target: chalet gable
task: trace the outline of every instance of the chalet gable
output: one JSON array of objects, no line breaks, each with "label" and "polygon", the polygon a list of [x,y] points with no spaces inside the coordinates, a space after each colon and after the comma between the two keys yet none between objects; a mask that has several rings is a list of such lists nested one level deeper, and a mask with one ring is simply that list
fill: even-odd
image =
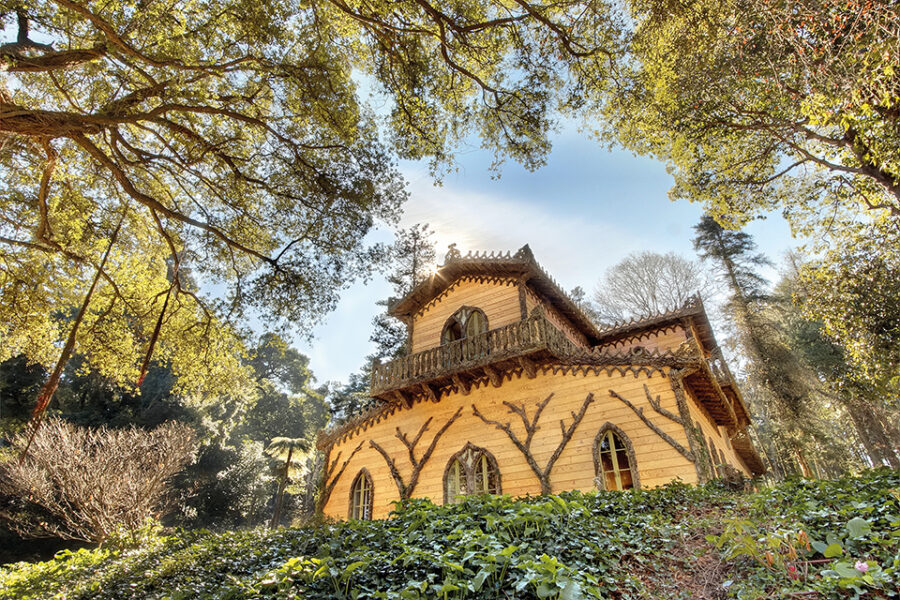
[{"label": "chalet gable", "polygon": [[547,317],[577,345],[587,348],[599,342],[599,330],[577,305],[539,265],[527,244],[514,253],[474,253],[462,254],[452,245],[446,256],[444,264],[431,276],[415,288],[405,297],[390,307],[389,313],[404,322],[410,329],[410,351],[414,353],[438,346],[446,342],[446,327],[466,327],[466,320],[477,309],[485,318],[488,328],[492,329],[518,321],[523,321],[538,307],[543,309]]}]

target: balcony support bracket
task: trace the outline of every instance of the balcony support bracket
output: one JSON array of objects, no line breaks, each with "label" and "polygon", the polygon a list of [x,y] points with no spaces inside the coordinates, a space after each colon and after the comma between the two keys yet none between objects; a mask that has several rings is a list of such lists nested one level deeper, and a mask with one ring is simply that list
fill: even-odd
[{"label": "balcony support bracket", "polygon": [[488,365],[481,367],[485,373],[488,377],[493,386],[499,388],[502,383],[502,378],[499,372],[495,369]]},{"label": "balcony support bracket", "polygon": [[439,396],[431,386],[426,383],[422,383],[420,386],[422,390],[425,394],[427,399],[434,403],[437,403],[439,399]]},{"label": "balcony support bracket", "polygon": [[518,358],[518,361],[524,372],[529,379],[534,379],[536,376],[536,367],[534,363],[528,358],[523,356]]},{"label": "balcony support bracket", "polygon": [[468,395],[470,391],[470,387],[468,383],[461,378],[457,373],[452,373],[451,378],[459,393],[460,393],[464,396]]}]

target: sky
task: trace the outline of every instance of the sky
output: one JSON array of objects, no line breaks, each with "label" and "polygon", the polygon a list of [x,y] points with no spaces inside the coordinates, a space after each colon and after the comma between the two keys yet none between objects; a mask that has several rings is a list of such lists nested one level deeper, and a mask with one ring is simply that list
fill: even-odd
[{"label": "sky", "polygon": [[[667,193],[673,182],[662,163],[621,151],[609,151],[575,129],[565,129],[557,135],[547,165],[532,173],[510,161],[503,166],[499,180],[489,169],[493,157],[476,147],[458,152],[458,170],[443,177],[443,184],[437,188],[425,164],[409,162],[400,163],[410,194],[399,226],[427,223],[434,229],[439,263],[451,242],[461,251],[514,251],[528,243],[538,263],[567,290],[580,285],[590,294],[606,270],[634,251],[674,252],[691,259],[696,258],[692,245],[693,228],[704,212],[699,204],[669,201]],[[375,302],[390,296],[390,287],[381,276],[369,282],[355,284],[344,292],[338,305],[312,332],[312,341],[296,341],[297,347],[310,357],[310,366],[318,382],[344,381],[362,366],[365,356],[375,348],[369,340],[372,319],[380,308]],[[796,245],[783,218],[770,214],[766,219],[751,223],[745,230],[754,237],[760,251],[779,263],[787,250]],[[375,233],[372,240],[390,242],[393,236],[385,229]],[[776,277],[774,268],[765,275]]]}]

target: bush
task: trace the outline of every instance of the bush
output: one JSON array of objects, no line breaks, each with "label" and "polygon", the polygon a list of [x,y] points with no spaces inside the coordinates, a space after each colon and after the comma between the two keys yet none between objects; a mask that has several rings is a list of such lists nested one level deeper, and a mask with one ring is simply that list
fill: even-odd
[{"label": "bush", "polygon": [[[0,516],[9,522],[11,528],[26,537],[56,537],[102,543],[117,529],[136,530],[165,507],[170,479],[192,459],[195,445],[193,431],[185,424],[167,423],[148,431],[133,427],[121,429],[79,427],[57,419],[48,419],[38,431],[24,460],[12,459],[0,467],[0,492],[13,501],[14,506],[5,506]],[[27,435],[23,433],[13,439],[13,447],[20,453],[27,443]]]}]

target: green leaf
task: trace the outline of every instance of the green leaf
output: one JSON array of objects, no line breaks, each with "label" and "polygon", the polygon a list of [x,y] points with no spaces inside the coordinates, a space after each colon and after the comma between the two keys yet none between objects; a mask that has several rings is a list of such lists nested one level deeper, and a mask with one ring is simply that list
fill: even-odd
[{"label": "green leaf", "polygon": [[823,555],[827,558],[831,558],[839,556],[843,553],[843,549],[841,545],[837,543],[832,543],[823,551]]},{"label": "green leaf", "polygon": [[855,539],[863,537],[871,532],[871,526],[868,521],[859,517],[855,517],[848,522],[846,527],[850,537]]}]

